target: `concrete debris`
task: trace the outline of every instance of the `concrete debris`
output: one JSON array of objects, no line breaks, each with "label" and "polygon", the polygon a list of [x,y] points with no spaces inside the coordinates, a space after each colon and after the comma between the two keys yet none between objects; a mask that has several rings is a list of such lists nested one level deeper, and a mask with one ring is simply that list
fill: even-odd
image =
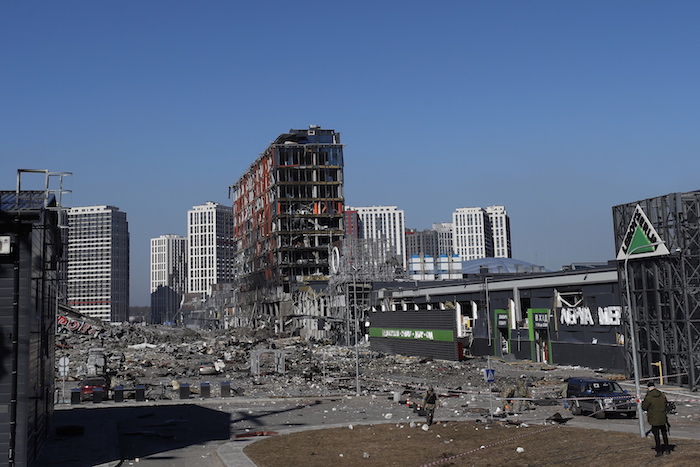
[{"label": "concrete debris", "polygon": [[[209,331],[162,326],[126,325],[106,326],[99,334],[66,333],[57,335],[56,362],[64,355],[71,359],[64,386],[67,394],[85,376],[102,375],[107,377],[111,388],[123,385],[126,398],[133,398],[136,386],[146,386],[146,399],[178,399],[185,393],[194,397],[218,397],[222,395],[256,397],[304,397],[341,396],[349,399],[356,395],[358,383],[362,394],[384,395],[400,404],[420,406],[428,386],[434,386],[439,395],[438,414],[444,410],[459,414],[474,412],[484,415],[494,411],[512,412],[514,404],[521,410],[527,410],[529,405],[559,404],[561,397],[561,387],[566,378],[575,375],[594,376],[593,370],[524,362],[507,362],[492,358],[471,358],[458,362],[397,355],[387,355],[371,350],[367,343],[360,344],[357,354],[354,347],[344,347],[298,337],[278,337],[259,330],[234,329]],[[216,367],[216,374],[200,375],[200,365],[206,361]],[[531,399],[528,404],[500,401],[501,393],[516,399],[525,397]],[[483,369],[489,367],[495,370],[495,383],[485,383]],[[211,392],[201,390],[203,382],[211,384]],[[56,368],[57,386],[60,391],[62,378]],[[485,399],[494,401],[491,409]],[[393,415],[387,412],[385,419],[391,419]]]}]

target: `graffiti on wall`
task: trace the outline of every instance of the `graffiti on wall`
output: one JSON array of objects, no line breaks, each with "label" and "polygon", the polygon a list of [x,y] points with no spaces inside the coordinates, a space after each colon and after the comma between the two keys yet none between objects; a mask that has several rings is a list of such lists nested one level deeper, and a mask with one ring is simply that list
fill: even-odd
[{"label": "graffiti on wall", "polygon": [[63,315],[57,316],[58,331],[64,333],[70,332],[91,335],[98,335],[102,330],[101,326],[96,326],[92,324]]},{"label": "graffiti on wall", "polygon": [[[594,315],[589,307],[570,307],[570,308],[560,308],[560,323],[564,325],[571,326],[578,325],[591,326],[595,325]],[[621,306],[597,307],[597,324],[604,326],[619,326],[621,323]]]}]

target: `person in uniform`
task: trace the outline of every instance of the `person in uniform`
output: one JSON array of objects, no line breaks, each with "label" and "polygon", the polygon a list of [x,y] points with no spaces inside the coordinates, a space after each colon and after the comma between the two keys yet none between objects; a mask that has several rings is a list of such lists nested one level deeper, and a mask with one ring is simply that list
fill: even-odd
[{"label": "person in uniform", "polygon": [[[669,445],[667,428],[668,424],[667,412],[666,411],[667,399],[664,393],[656,389],[654,382],[650,381],[648,384],[648,391],[642,403],[642,409],[647,412],[647,418],[654,436],[655,442],[656,457],[661,457],[664,453],[671,454],[671,449]],[[661,438],[663,438],[663,445],[661,445]]]},{"label": "person in uniform", "polygon": [[437,395],[433,387],[429,387],[425,397],[423,405],[426,413],[426,417],[428,426],[432,425],[434,414],[437,404],[438,400]]}]

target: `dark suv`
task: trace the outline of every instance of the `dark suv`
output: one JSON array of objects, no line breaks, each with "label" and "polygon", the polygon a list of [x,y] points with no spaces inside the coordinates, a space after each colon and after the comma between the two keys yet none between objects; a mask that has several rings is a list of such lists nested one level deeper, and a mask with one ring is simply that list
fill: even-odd
[{"label": "dark suv", "polygon": [[617,382],[603,379],[570,378],[567,387],[567,396],[571,409],[572,415],[581,415],[584,411],[589,412],[599,418],[605,418],[607,413],[623,413],[632,418],[636,418],[636,403],[632,395],[623,390]]}]

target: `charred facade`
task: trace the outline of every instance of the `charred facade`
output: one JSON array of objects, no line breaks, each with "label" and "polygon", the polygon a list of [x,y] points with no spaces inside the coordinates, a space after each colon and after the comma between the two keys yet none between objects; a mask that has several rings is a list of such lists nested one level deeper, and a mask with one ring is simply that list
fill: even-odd
[{"label": "charred facade", "polygon": [[327,284],[329,273],[329,246],[344,237],[343,220],[344,201],[343,188],[343,147],[340,143],[340,135],[333,130],[312,126],[303,130],[292,130],[279,136],[251,166],[232,187],[234,216],[234,235],[236,246],[236,302],[234,313],[239,324],[256,326],[269,325],[280,331],[289,331],[295,325],[284,323],[290,315],[299,315],[301,306],[313,314],[325,307],[326,300],[321,292]]}]

